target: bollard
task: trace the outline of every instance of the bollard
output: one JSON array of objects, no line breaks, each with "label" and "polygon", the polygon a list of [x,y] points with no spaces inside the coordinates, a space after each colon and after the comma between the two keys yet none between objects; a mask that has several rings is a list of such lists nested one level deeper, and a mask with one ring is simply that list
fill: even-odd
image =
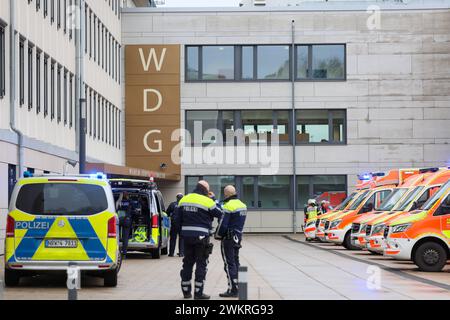
[{"label": "bollard", "polygon": [[81,287],[81,276],[79,267],[74,263],[70,263],[68,268],[67,271],[67,280],[68,296],[68,300],[77,300],[78,296],[77,292]]},{"label": "bollard", "polygon": [[238,296],[240,301],[241,300],[248,300],[248,282],[247,275],[248,267],[244,266],[240,266],[239,268],[238,279],[239,283],[238,284],[239,292]]}]

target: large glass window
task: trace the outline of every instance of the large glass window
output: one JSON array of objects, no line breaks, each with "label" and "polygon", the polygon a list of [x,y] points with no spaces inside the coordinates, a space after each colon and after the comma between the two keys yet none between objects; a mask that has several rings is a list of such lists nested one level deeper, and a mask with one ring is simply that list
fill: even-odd
[{"label": "large glass window", "polygon": [[318,201],[325,200],[330,201],[331,205],[334,207],[338,205],[346,198],[347,190],[347,180],[345,175],[317,175],[313,176],[297,176],[297,196],[298,194],[297,204],[299,208],[303,208],[307,203],[308,199],[317,199]]},{"label": "large glass window", "polygon": [[234,46],[204,46],[202,53],[202,69],[203,67],[202,78],[204,80],[230,80],[234,79]]},{"label": "large glass window", "polygon": [[19,93],[20,103],[21,107],[24,103],[25,95],[24,86],[25,88],[24,76],[25,78],[25,47],[24,40],[22,39],[20,40],[19,49]]},{"label": "large glass window", "polygon": [[346,138],[345,133],[346,128],[345,123],[345,110],[337,110],[333,111],[327,110],[297,110],[297,126],[296,135],[297,143],[303,144],[314,143],[345,143]]},{"label": "large glass window", "polygon": [[290,208],[290,176],[259,176],[258,179],[258,207],[262,209],[285,209]]},{"label": "large glass window", "polygon": [[265,79],[270,80],[286,80],[290,78],[290,47],[285,45],[281,46],[273,46],[258,46],[257,51],[257,76],[260,81]]},{"label": "large glass window", "polygon": [[28,110],[31,110],[33,106],[33,46],[29,43],[28,50]]},{"label": "large glass window", "polygon": [[345,79],[345,45],[312,45],[312,66],[313,70],[312,75],[314,79]]},{"label": "large glass window", "polygon": [[[286,110],[254,110],[232,111],[224,110],[222,111],[208,110],[202,111],[186,111],[186,128],[190,133],[191,137],[191,141],[186,141],[188,145],[207,145],[218,141],[217,134],[221,133],[224,145],[228,143],[234,144],[237,142],[240,146],[245,140],[246,144],[265,143],[270,144],[273,139],[273,134],[278,134],[280,144],[290,144],[290,126],[291,112]],[[242,129],[244,135],[235,135],[237,129]],[[207,132],[210,129],[216,129],[220,132],[215,132],[211,131]]]},{"label": "large glass window", "polygon": [[191,136],[191,145],[199,146],[203,145],[207,145],[216,142],[216,136],[207,134],[208,129],[218,129],[219,111],[188,111],[186,114],[186,126]]},{"label": "large glass window", "polygon": [[243,129],[245,134],[245,138],[246,144],[255,144],[261,142],[265,142],[270,141],[270,136],[274,130],[273,110],[255,110],[253,111],[241,111]]},{"label": "large glass window", "polygon": [[242,177],[242,188],[240,196],[241,196],[241,200],[246,204],[248,208],[255,208],[257,207],[256,196],[256,177]]},{"label": "large glass window", "polygon": [[342,44],[330,44],[297,45],[295,49],[295,60],[291,62],[291,45],[281,44],[277,45],[226,45],[204,46],[186,46],[186,81],[215,81],[220,80],[233,81],[289,81],[291,78],[292,62],[295,68],[295,79],[300,80],[329,80],[333,81],[346,79],[346,46]]},{"label": "large glass window", "polygon": [[231,185],[236,186],[235,176],[191,176],[186,178],[186,193],[191,193],[196,187],[197,183],[201,180],[205,180],[209,183],[210,187],[210,191],[212,191],[215,195],[217,200],[224,200],[224,195],[223,191],[226,186]]}]

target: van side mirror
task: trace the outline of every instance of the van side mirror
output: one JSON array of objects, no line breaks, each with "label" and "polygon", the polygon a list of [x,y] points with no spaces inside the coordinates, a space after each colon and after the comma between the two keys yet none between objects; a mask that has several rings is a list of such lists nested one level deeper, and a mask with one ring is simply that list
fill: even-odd
[{"label": "van side mirror", "polygon": [[417,201],[414,201],[411,207],[411,208],[410,212],[411,211],[418,209],[418,205]]},{"label": "van side mirror", "polygon": [[369,204],[364,205],[361,210],[361,213],[365,213],[369,212],[373,210],[373,206],[370,202]]}]

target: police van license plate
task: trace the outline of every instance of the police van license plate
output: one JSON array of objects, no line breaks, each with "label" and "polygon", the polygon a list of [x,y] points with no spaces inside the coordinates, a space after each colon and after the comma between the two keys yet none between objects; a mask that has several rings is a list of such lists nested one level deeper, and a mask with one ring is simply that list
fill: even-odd
[{"label": "police van license plate", "polygon": [[45,243],[45,247],[48,248],[77,248],[78,246],[78,241],[76,240],[71,240],[57,239],[53,239],[51,240],[46,240]]}]

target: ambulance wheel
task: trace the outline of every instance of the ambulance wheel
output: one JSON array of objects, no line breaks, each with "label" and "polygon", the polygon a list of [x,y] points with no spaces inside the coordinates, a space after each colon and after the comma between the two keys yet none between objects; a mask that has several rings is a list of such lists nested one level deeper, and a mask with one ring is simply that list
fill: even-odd
[{"label": "ambulance wheel", "polygon": [[359,248],[355,246],[351,243],[351,230],[349,230],[346,234],[344,238],[343,246],[347,249],[350,250],[358,250]]},{"label": "ambulance wheel", "polygon": [[110,270],[105,273],[104,276],[104,286],[107,287],[115,287],[117,286],[118,278],[118,270],[116,269],[112,270]]},{"label": "ambulance wheel", "polygon": [[433,242],[427,242],[420,245],[416,250],[414,254],[413,260],[415,264],[419,267],[419,270],[427,272],[438,272],[442,270],[446,264],[447,260],[447,253],[443,246],[437,243]]},{"label": "ambulance wheel", "polygon": [[4,278],[6,288],[7,287],[14,287],[19,285],[20,280],[20,276],[17,271],[12,270],[8,269],[5,269]]}]

